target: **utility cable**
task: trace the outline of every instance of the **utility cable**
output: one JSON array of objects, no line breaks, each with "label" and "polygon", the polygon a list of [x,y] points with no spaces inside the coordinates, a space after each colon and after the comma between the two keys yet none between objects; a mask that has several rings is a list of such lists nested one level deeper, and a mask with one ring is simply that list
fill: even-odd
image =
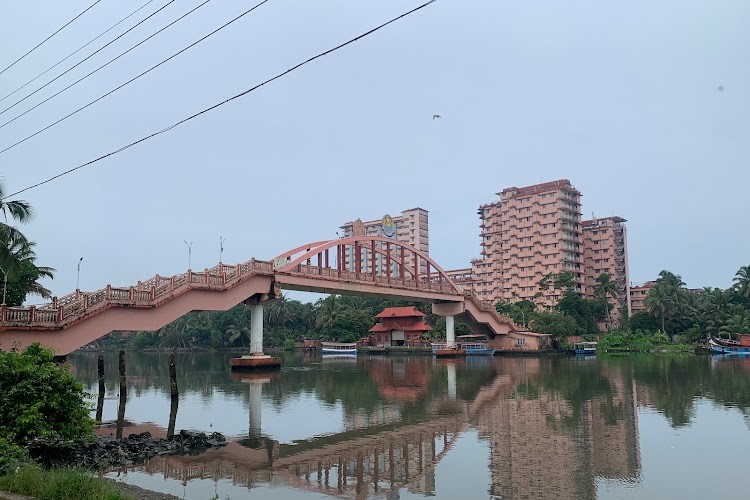
[{"label": "utility cable", "polygon": [[0,102],[1,102],[18,92],[59,65],[89,45],[134,15],[141,10],[153,2],[155,0],[148,0],[148,1],[129,14],[89,41],[57,62],[22,85],[12,92],[0,98]]},{"label": "utility cable", "polygon": [[438,0],[430,0],[360,35],[312,57],[242,92],[191,115],[171,125],[87,162],[60,173],[54,176],[8,195],[2,201],[48,183],[56,179],[115,155],[132,147],[173,129],[208,112],[246,95],[284,76],[317,59],[334,52],[346,46],[366,37],[379,30],[399,20],[436,2]]},{"label": "utility cable", "polygon": [[[271,0],[262,0],[262,1],[226,23],[208,34],[146,70],[122,84],[81,107],[19,141],[1,150],[1,154],[47,130],[117,91],[181,54],[215,34],[256,9]],[[211,0],[206,0],[182,17],[184,17]],[[1,128],[23,115],[20,115],[15,118],[1,125]]]},{"label": "utility cable", "polygon": [[24,54],[0,71],[0,75],[9,69],[27,56],[65,28],[71,24],[89,10],[102,1],[100,0],[96,0],[95,2],[50,35]]},{"label": "utility cable", "polygon": [[[8,107],[0,111],[1,115],[13,108],[57,80],[77,67],[140,25],[149,19],[174,2],[176,0],[169,0],[166,4],[161,7],[123,33],[92,53],[54,78]],[[91,74],[97,71],[154,36],[155,34],[129,49],[93,72]],[[170,26],[175,22],[161,29],[157,34]],[[17,118],[31,110],[27,110],[26,112],[16,117]]]}]

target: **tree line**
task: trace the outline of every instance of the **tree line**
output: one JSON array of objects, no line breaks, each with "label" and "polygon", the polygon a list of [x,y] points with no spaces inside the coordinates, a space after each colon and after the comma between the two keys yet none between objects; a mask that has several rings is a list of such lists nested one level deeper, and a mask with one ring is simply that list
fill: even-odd
[{"label": "tree line", "polygon": [[498,302],[495,306],[497,311],[510,316],[516,323],[536,332],[552,334],[563,340],[571,335],[594,336],[602,333],[599,327],[603,324],[606,330],[622,337],[624,344],[641,342],[640,346],[646,348],[652,343],[666,343],[676,336],[683,342],[701,342],[709,336],[736,338],[739,333],[750,333],[750,266],[742,266],[733,277],[732,285],[725,289],[708,287],[689,291],[680,276],[665,270],[660,272],[658,278],[648,292],[644,301],[645,309],[629,316],[626,307],[621,312],[619,321],[613,321],[611,312],[614,307],[609,300],[619,301],[620,284],[605,273],[598,277],[592,298],[581,297],[575,290],[574,276],[569,273],[549,274],[538,283],[541,290],[556,289],[561,290],[563,295],[559,302],[550,310],[543,310],[532,300],[522,300],[514,303]]}]

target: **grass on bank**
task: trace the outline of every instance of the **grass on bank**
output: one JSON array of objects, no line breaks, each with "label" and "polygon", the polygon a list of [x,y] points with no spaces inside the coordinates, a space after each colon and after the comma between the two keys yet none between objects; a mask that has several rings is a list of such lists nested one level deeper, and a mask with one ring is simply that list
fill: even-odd
[{"label": "grass on bank", "polygon": [[9,470],[6,475],[0,477],[0,490],[18,494],[32,496],[39,500],[130,500],[130,497],[126,496],[110,483],[94,476],[86,470],[71,468],[62,468],[46,470],[36,465],[22,465],[16,470]]}]

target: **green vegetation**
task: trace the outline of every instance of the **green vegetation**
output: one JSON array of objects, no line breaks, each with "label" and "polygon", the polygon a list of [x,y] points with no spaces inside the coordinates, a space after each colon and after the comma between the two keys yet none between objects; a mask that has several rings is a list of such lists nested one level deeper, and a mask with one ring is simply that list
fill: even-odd
[{"label": "green vegetation", "polygon": [[126,500],[130,498],[122,493],[111,483],[93,476],[85,470],[66,468],[46,470],[36,465],[24,465],[0,478],[0,490],[31,496],[39,500],[67,500],[71,499],[84,500]]},{"label": "green vegetation", "polygon": [[44,349],[38,344],[33,344],[20,353],[0,351],[0,437],[9,443],[18,445],[27,440],[39,437],[60,437],[64,439],[73,439],[87,437],[93,428],[93,422],[89,416],[90,409],[86,401],[87,396],[82,387],[68,371],[66,367],[55,364],[52,351]]},{"label": "green vegetation", "polygon": [[539,286],[541,290],[558,290],[562,291],[562,297],[553,309],[546,311],[539,311],[537,306],[532,300],[524,300],[513,303],[498,302],[495,306],[496,310],[501,314],[509,315],[516,324],[524,326],[535,332],[552,334],[561,341],[571,335],[593,335],[599,333],[597,323],[605,320],[611,308],[607,301],[607,297],[616,292],[617,282],[612,281],[608,274],[602,274],[598,279],[600,286],[597,298],[593,299],[582,298],[576,291],[574,278],[571,273],[564,272],[557,274],[549,274],[540,279]]},{"label": "green vegetation", "polygon": [[[445,338],[445,319],[432,315],[430,304],[402,301],[394,301],[348,296],[331,295],[312,303],[304,303],[284,297],[267,303],[264,309],[264,345],[268,347],[290,347],[304,339],[352,342],[368,335],[368,330],[377,323],[374,316],[387,307],[414,306],[427,315],[426,320],[434,329],[430,338]],[[160,348],[243,348],[249,345],[251,309],[241,304],[227,311],[209,312],[192,312],[154,332],[136,332],[132,337],[115,331],[99,342],[113,347],[141,349]],[[469,333],[464,325],[456,325],[456,334]]]},{"label": "green vegetation", "polygon": [[0,351],[0,490],[34,496],[39,499],[125,499],[115,487],[85,471],[74,469],[45,470],[32,462],[24,445],[35,438],[87,439],[92,437],[93,421],[89,416],[90,410],[82,384],[78,383],[65,367],[55,364],[52,351],[44,349],[37,343],[20,352],[12,351]]},{"label": "green vegetation", "polygon": [[734,285],[726,289],[708,287],[701,290],[687,291],[681,277],[668,271],[662,271],[655,285],[650,289],[645,301],[648,314],[652,320],[657,320],[659,329],[669,335],[678,335],[686,342],[701,342],[709,335],[724,337],[734,337],[740,333],[750,333],[750,298],[748,294],[748,277],[750,266],[743,266],[737,272],[734,278]]},{"label": "green vegetation", "polygon": [[645,352],[654,350],[670,344],[670,339],[662,332],[658,332],[638,330],[633,331],[623,330],[613,330],[599,339],[598,350],[605,351],[636,351]]},{"label": "green vegetation", "polygon": [[645,298],[646,311],[637,312],[630,317],[623,310],[621,325],[613,325],[610,300],[617,298],[619,284],[605,273],[598,277],[593,299],[586,299],[577,294],[571,273],[550,274],[541,279],[538,286],[543,290],[556,289],[564,294],[552,310],[540,311],[534,302],[525,300],[514,303],[498,303],[494,306],[499,313],[509,315],[517,324],[527,326],[532,331],[554,335],[562,347],[566,345],[567,336],[576,335],[593,340],[595,335],[600,335],[599,324],[606,323],[609,333],[600,339],[599,349],[618,351],[688,351],[690,343],[703,343],[708,335],[733,338],[742,333],[750,333],[750,266],[743,266],[736,273],[733,286],[725,289],[707,287],[701,290],[688,290],[680,276],[663,270]]}]

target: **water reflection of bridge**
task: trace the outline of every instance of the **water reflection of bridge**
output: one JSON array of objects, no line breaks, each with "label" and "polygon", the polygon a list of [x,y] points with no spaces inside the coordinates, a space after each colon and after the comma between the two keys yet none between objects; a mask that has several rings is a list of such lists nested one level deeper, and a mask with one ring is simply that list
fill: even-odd
[{"label": "water reflection of bridge", "polygon": [[257,440],[255,449],[234,441],[224,448],[209,451],[199,456],[157,456],[146,462],[141,470],[150,474],[158,474],[185,482],[195,479],[230,479],[234,485],[250,488],[259,482],[278,484],[334,495],[354,496],[363,498],[406,486],[412,491],[428,494],[435,492],[434,467],[449,451],[465,424],[463,418],[444,417],[431,422],[400,427],[391,425],[320,437],[302,444],[282,446],[271,440]]},{"label": "water reflection of bridge", "polygon": [[[384,495],[399,487],[423,494],[436,494],[435,468],[465,430],[476,429],[480,439],[489,443],[490,493],[506,499],[528,498],[595,499],[597,478],[636,482],[640,473],[637,419],[637,392],[635,383],[618,368],[591,363],[567,371],[564,379],[554,364],[534,358],[487,359],[478,370],[465,360],[437,365],[428,373],[422,373],[416,360],[379,358],[365,364],[386,404],[366,411],[354,409],[345,419],[343,432],[285,445],[263,436],[258,416],[263,379],[249,378],[250,437],[198,456],[154,457],[140,470],[185,482],[195,479],[230,480],[234,485],[251,488],[259,484],[273,484],[335,496],[359,498]],[[414,375],[426,386],[447,378],[448,389],[435,399],[421,399],[423,392],[410,386],[406,373]],[[427,411],[417,421],[408,421],[397,404],[421,404]],[[481,386],[468,392],[465,387],[457,389],[472,371],[486,374]],[[574,387],[579,398],[572,397],[568,387]]]}]

